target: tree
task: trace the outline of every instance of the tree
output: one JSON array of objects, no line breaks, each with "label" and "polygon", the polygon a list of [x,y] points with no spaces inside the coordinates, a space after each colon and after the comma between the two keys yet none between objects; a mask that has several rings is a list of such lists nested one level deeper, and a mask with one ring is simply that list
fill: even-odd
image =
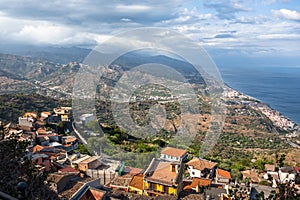
[{"label": "tree", "polygon": [[281,167],[285,166],[284,165],[284,161],[286,156],[285,154],[281,154],[281,155],[278,161],[278,165]]},{"label": "tree", "polygon": [[293,183],[290,181],[291,182],[284,183],[282,184],[278,183],[278,193],[276,195],[279,199],[286,200],[296,200],[300,199],[300,195],[297,193],[297,189],[295,188]]},{"label": "tree", "polygon": [[231,172],[231,177],[236,180],[240,180],[241,178],[241,174],[239,170],[237,169],[232,169]]},{"label": "tree", "polygon": [[99,132],[99,128],[100,128],[99,124],[97,120],[93,120],[89,122],[88,121],[87,128],[88,128],[93,131],[98,133]]},{"label": "tree", "polygon": [[17,135],[13,135],[8,138],[4,139],[0,141],[0,163],[1,161],[0,170],[0,191],[4,192],[13,196],[17,197],[18,193],[16,186],[17,186],[19,182],[26,182],[27,186],[25,194],[28,199],[58,199],[57,194],[56,194],[48,188],[48,186],[44,185],[44,181],[46,178],[46,174],[41,173],[33,164],[30,158],[26,154],[26,149],[29,144],[29,141],[24,141],[18,140],[19,136]]},{"label": "tree", "polygon": [[9,132],[9,130],[5,127],[3,122],[0,121],[0,141],[4,139],[5,135],[7,135]]}]

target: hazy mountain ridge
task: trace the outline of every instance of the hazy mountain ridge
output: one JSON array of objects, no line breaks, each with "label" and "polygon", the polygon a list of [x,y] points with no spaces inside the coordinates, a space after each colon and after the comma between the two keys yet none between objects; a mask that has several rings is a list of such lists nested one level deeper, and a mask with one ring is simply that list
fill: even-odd
[{"label": "hazy mountain ridge", "polygon": [[82,62],[91,51],[91,49],[82,48],[76,47],[65,47],[45,46],[41,46],[21,45],[6,45],[2,47],[0,47],[0,52],[3,53],[8,54],[12,54],[20,56],[30,57],[36,59],[47,60],[54,63],[65,64],[69,63],[70,62]]}]

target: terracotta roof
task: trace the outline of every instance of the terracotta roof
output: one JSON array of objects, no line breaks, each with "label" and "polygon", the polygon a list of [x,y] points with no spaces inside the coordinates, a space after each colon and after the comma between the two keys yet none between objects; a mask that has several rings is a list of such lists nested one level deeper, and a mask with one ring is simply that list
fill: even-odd
[{"label": "terracotta roof", "polygon": [[252,181],[257,183],[261,181],[262,180],[259,176],[257,172],[253,170],[246,170],[241,172],[243,176],[243,180],[245,178],[250,178]]},{"label": "terracotta roof", "polygon": [[268,171],[275,171],[275,165],[267,164],[265,164],[265,169]]},{"label": "terracotta roof", "polygon": [[143,169],[137,168],[126,166],[125,165],[124,173],[128,173],[133,176],[139,174],[143,172]]},{"label": "terracotta roof", "polygon": [[50,115],[51,115],[51,113],[47,111],[43,111],[45,112],[41,112],[41,114]]},{"label": "terracotta roof", "polygon": [[132,179],[132,176],[129,174],[125,174],[127,175],[120,176],[116,176],[112,181],[110,185],[112,187],[125,187],[127,188]]},{"label": "terracotta roof", "polygon": [[183,157],[187,152],[187,150],[180,149],[171,147],[168,147],[164,148],[161,152],[161,154],[165,154],[170,156]]},{"label": "terracotta roof", "polygon": [[297,173],[298,172],[300,171],[300,167],[294,167],[294,169]]},{"label": "terracotta roof", "polygon": [[104,197],[107,192],[106,191],[91,187],[89,187],[87,191],[80,197],[80,200],[91,199],[100,200]]},{"label": "terracotta roof", "polygon": [[[62,191],[59,195],[59,197],[67,199],[71,199],[86,183],[96,180],[92,178],[80,178],[76,177],[76,179],[70,180],[67,185],[64,191]],[[67,174],[72,174],[70,173],[64,173]],[[74,174],[73,175],[74,177]]]},{"label": "terracotta roof", "polygon": [[40,145],[36,145],[33,149],[33,151],[34,153],[38,151],[40,151],[44,149],[44,147]]},{"label": "terracotta roof", "polygon": [[35,112],[27,112],[22,116],[26,117],[30,117],[29,116],[34,118],[37,119],[38,118],[38,114]]},{"label": "terracotta roof", "polygon": [[194,166],[192,167],[201,171],[207,168],[207,169],[211,169],[215,167],[216,165],[216,163],[206,160],[198,158],[193,158],[192,160],[187,163],[187,165],[192,166]]},{"label": "terracotta roof", "polygon": [[47,134],[47,131],[43,128],[38,128],[37,130],[38,134]]},{"label": "terracotta roof", "polygon": [[216,174],[219,176],[225,177],[226,178],[231,179],[231,177],[230,172],[220,169],[217,169]]},{"label": "terracotta roof", "polygon": [[193,178],[191,185],[192,188],[196,188],[198,186],[209,186],[211,184],[211,180],[209,179],[200,178],[194,177],[196,178]]},{"label": "terracotta roof", "polygon": [[70,166],[67,166],[67,167],[60,169],[59,172],[64,172],[75,173],[79,172],[77,170]]},{"label": "terracotta roof", "polygon": [[68,137],[70,138],[66,138],[64,141],[67,143],[76,141],[78,139],[75,137]]},{"label": "terracotta roof", "polygon": [[80,164],[85,163],[89,163],[99,159],[100,161],[100,157],[98,156],[94,156],[90,157],[86,159],[79,163],[82,163]]},{"label": "terracotta roof", "polygon": [[162,184],[173,185],[174,183],[177,179],[178,174],[174,171],[171,171],[170,168],[172,163],[170,162],[162,161],[154,159],[153,159],[151,163],[148,168],[144,174],[148,177],[145,178],[150,181],[157,182]]},{"label": "terracotta roof", "polygon": [[144,188],[143,174],[139,174],[134,176],[133,177],[130,183],[129,184],[130,187],[133,187],[140,190],[143,190]]},{"label": "terracotta roof", "polygon": [[57,183],[63,179],[63,178],[71,176],[75,176],[74,175],[67,173],[63,173],[53,172],[55,173],[50,173],[47,178],[48,183],[49,182],[52,182]]}]

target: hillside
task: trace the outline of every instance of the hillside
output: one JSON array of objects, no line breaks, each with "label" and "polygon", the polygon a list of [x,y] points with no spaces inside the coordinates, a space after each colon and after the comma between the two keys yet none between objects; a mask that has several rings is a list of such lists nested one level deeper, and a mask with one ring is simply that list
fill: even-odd
[{"label": "hillside", "polygon": [[[156,87],[163,83],[152,85],[147,85],[136,90],[131,98],[129,107],[131,116],[134,122],[140,125],[146,125],[150,123],[149,111],[152,105],[159,104],[166,109],[166,120],[159,136],[155,139],[158,143],[153,145],[151,138],[144,140],[129,137],[131,133],[125,133],[115,128],[115,122],[112,114],[111,101],[107,99],[124,71],[153,60],[163,65],[172,65],[182,73],[191,84],[193,89],[197,92],[201,106],[199,106],[201,115],[197,127],[198,135],[188,151],[192,154],[197,155],[201,146],[205,133],[211,127],[210,98],[204,91],[206,87],[201,76],[193,76],[196,72],[187,64],[183,61],[163,56],[143,56],[139,59],[133,59],[138,55],[125,55],[119,59],[106,69],[105,77],[100,80],[96,97],[96,109],[99,122],[107,124],[113,128],[107,130],[107,138],[115,145],[127,151],[153,151],[161,145],[166,145],[169,141],[169,137],[178,131],[182,117],[193,118],[193,111],[182,116],[178,99],[167,99],[171,96],[164,87]],[[16,122],[19,115],[26,111],[38,111],[50,110],[59,105],[70,104],[75,76],[82,65],[75,62],[64,64],[57,64],[41,59],[4,54],[0,54],[0,95],[0,120]],[[252,106],[259,102],[255,100],[241,95],[241,100],[236,97],[224,97],[223,102],[226,106],[227,112],[222,134],[217,145],[208,158],[217,161],[229,169],[236,161],[245,167],[250,163],[249,159],[267,152],[271,154],[277,151],[289,151],[291,147],[280,134],[289,133],[293,130],[284,130],[271,121],[263,112]],[[223,159],[228,154],[240,155],[235,157],[235,161],[231,158]],[[150,100],[150,96],[165,99],[164,101]],[[296,163],[300,161],[288,155],[290,162]],[[136,101],[138,97],[143,101]],[[118,132],[110,132],[114,129]]]},{"label": "hillside", "polygon": [[4,95],[0,95],[0,121],[7,122],[12,122],[17,123],[18,121],[18,117],[25,113],[26,112],[35,112],[39,113],[43,111],[50,111],[50,112],[56,107],[61,106],[65,106],[70,105],[70,101],[66,100],[60,100],[54,99],[50,97],[47,97],[36,94],[30,94],[32,95],[24,94],[6,94]]}]

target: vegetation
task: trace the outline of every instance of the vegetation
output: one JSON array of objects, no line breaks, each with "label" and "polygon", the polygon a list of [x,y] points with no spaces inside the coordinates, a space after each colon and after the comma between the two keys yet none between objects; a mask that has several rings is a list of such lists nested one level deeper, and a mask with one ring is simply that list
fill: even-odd
[{"label": "vegetation", "polygon": [[[30,157],[27,156],[25,151],[30,142],[26,141],[19,141],[17,135],[13,135],[6,139],[2,139],[0,142],[0,163],[1,161],[0,170],[0,178],[1,176],[0,185],[0,191],[4,192],[13,196],[16,197],[18,196],[17,184],[20,182],[25,182],[27,185],[25,192],[25,196],[29,199],[58,199],[57,195],[49,189],[47,185],[43,184],[46,178],[46,174],[40,173],[38,169],[32,164]],[[8,134],[7,130],[3,132],[6,136]],[[5,130],[1,124],[1,130]]]},{"label": "vegetation", "polygon": [[48,97],[43,96],[36,94],[7,94],[3,95],[0,95],[0,120],[4,122],[17,122],[19,116],[20,116],[26,112],[35,112],[39,113],[43,111],[50,111],[50,112],[56,107],[65,105],[69,105],[72,103],[68,100],[58,100]]}]

